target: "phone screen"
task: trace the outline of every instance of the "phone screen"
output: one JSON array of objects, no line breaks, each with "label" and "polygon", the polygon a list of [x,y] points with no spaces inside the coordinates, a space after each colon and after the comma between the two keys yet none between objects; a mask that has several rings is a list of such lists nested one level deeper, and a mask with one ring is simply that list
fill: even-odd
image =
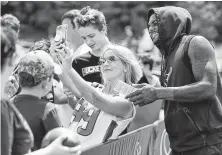
[{"label": "phone screen", "polygon": [[56,41],[61,41],[62,39],[62,43],[63,42],[67,41],[67,33],[68,25],[66,24],[61,25],[57,26],[56,33],[56,35],[54,39]]},{"label": "phone screen", "polygon": [[[63,43],[67,41],[67,33],[68,25],[66,24],[61,25],[57,26],[56,33],[56,37],[55,35],[54,41]],[[59,55],[57,57],[58,62],[57,60],[57,62],[60,66],[62,63],[62,61]]]}]

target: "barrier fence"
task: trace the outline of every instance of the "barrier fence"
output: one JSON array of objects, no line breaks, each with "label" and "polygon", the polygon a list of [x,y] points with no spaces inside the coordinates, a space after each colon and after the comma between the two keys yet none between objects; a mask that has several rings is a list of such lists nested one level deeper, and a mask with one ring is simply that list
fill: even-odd
[{"label": "barrier fence", "polygon": [[133,131],[121,136],[114,140],[111,140],[103,144],[101,144],[97,146],[84,151],[81,155],[169,155],[171,151],[169,143],[168,136],[166,132],[164,122],[162,121],[157,121],[152,124],[145,126],[134,131]]}]

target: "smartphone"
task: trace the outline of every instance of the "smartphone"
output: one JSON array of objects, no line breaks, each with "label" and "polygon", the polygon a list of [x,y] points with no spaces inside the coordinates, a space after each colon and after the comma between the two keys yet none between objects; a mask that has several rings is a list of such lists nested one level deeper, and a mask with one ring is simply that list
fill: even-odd
[{"label": "smartphone", "polygon": [[60,41],[64,42],[67,41],[67,35],[68,25],[66,24],[61,25],[57,26],[56,31],[56,35],[54,39],[56,41]]},{"label": "smartphone", "polygon": [[[63,43],[67,41],[67,35],[68,25],[67,24],[64,24],[57,26],[56,31],[56,35],[54,39],[54,41],[59,42],[59,40],[62,44]],[[58,54],[57,59],[59,60],[57,62],[60,66],[62,63],[62,61],[60,57],[59,56]]]}]

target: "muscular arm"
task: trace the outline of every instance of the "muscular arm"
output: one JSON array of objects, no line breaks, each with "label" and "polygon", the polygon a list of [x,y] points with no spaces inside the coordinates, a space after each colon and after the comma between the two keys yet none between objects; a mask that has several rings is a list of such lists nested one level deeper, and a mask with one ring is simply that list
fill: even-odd
[{"label": "muscular arm", "polygon": [[156,92],[157,98],[161,98],[167,100],[190,102],[205,99],[214,96],[216,92],[217,76],[215,54],[214,50],[212,46],[205,38],[200,36],[196,36],[191,40],[188,52],[188,55],[191,61],[193,74],[197,82],[187,85],[179,87],[157,88]]},{"label": "muscular arm", "polygon": [[129,101],[123,98],[119,97],[115,97],[99,92],[95,88],[91,86],[83,79],[80,76],[74,69],[70,68],[66,70],[76,87],[80,92],[85,99],[99,109],[107,113],[120,117],[128,118],[132,113],[133,108],[131,103],[129,103]]}]

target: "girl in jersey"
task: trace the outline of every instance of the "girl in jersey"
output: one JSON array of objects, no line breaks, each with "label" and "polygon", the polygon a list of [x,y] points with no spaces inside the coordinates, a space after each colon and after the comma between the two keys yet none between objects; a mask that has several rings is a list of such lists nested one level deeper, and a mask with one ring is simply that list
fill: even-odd
[{"label": "girl in jersey", "polygon": [[131,84],[135,83],[142,77],[142,71],[139,64],[134,55],[130,50],[122,46],[116,45],[109,45],[103,53],[100,59],[101,75],[103,80],[103,84],[104,88],[99,90],[93,87],[86,82],[72,67],[72,57],[71,50],[64,44],[58,44],[52,55],[55,59],[56,56],[62,57],[62,66],[63,70],[70,78],[80,93],[82,97],[76,105],[73,114],[70,127],[79,135],[80,142],[82,143],[82,147],[84,150],[106,141],[108,139],[114,139],[118,137],[121,133],[133,119],[135,115],[135,109],[134,105],[116,92],[114,88],[119,81],[126,82],[124,83]]}]

